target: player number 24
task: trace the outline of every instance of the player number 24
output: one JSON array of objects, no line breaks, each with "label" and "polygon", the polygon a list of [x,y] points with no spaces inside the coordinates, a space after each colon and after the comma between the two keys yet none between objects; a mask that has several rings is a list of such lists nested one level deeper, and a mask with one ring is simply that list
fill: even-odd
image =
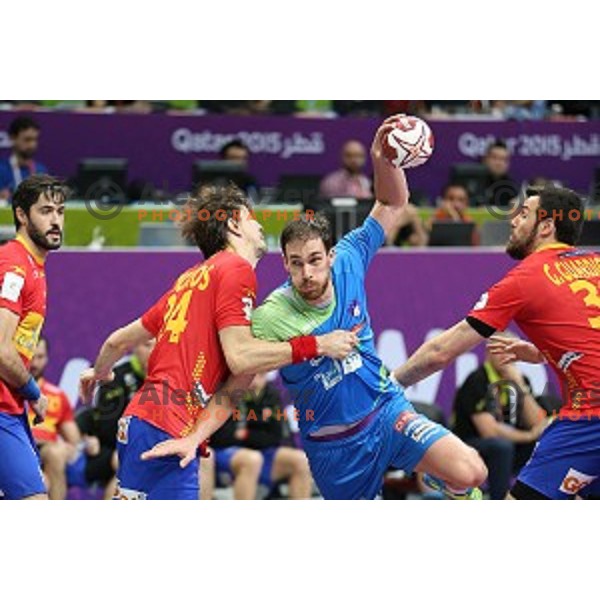
[{"label": "player number 24", "polygon": [[[570,284],[569,286],[573,293],[577,293],[584,290],[587,294],[583,297],[583,301],[586,306],[600,309],[600,296],[595,285],[589,281],[583,280],[579,280]],[[600,329],[600,316],[598,316],[589,318],[589,322],[592,328],[596,329]]]},{"label": "player number 24", "polygon": [[165,324],[164,329],[165,333],[169,331],[169,342],[178,344],[180,336],[185,330],[188,324],[187,314],[193,290],[187,290],[178,300],[178,294],[172,294],[168,299],[168,307],[164,319]]}]

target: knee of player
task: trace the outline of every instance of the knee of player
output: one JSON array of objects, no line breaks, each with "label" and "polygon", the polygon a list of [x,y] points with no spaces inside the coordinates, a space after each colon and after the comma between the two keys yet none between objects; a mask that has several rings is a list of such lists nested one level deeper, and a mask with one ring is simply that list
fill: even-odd
[{"label": "knee of player", "polygon": [[488,470],[481,456],[474,450],[472,450],[469,463],[470,465],[470,471],[471,481],[468,487],[474,487],[482,485],[488,476]]},{"label": "knee of player", "polygon": [[41,454],[44,466],[48,468],[65,468],[67,461],[67,447],[57,444],[52,443],[45,446]]},{"label": "knee of player", "polygon": [[292,465],[295,472],[301,475],[310,475],[310,469],[307,457],[305,453],[301,450],[296,450],[294,454]]},{"label": "knee of player", "polygon": [[244,469],[258,473],[259,473],[262,468],[264,460],[262,455],[259,451],[247,449],[244,449],[239,452],[243,453],[240,459],[241,467]]},{"label": "knee of player", "polygon": [[453,484],[458,487],[476,487],[481,485],[487,479],[488,473],[487,467],[477,452],[473,448],[468,448],[460,463],[459,469],[457,469],[456,478]]}]

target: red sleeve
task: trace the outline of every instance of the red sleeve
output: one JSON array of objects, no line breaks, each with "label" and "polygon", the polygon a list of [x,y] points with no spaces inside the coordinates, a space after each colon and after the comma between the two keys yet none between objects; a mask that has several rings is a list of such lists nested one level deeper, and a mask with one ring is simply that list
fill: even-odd
[{"label": "red sleeve", "polygon": [[245,261],[241,261],[221,272],[216,293],[216,308],[215,321],[218,330],[231,326],[250,326],[252,313],[256,298],[256,275],[250,264]]},{"label": "red sleeve", "polygon": [[61,392],[60,395],[62,408],[61,413],[60,423],[68,422],[74,420],[74,415],[68,398],[64,392]]},{"label": "red sleeve", "polygon": [[17,264],[16,260],[5,256],[0,256],[0,308],[4,308],[8,309],[21,317],[23,312],[23,299],[25,292],[26,279],[27,271],[25,266]]},{"label": "red sleeve", "polygon": [[517,317],[524,305],[524,298],[520,288],[519,275],[521,274],[515,269],[510,272],[499,282],[494,285],[485,293],[481,297],[468,316],[476,319],[484,323],[495,330],[501,331],[505,329],[511,321]]},{"label": "red sleeve", "polygon": [[147,310],[141,318],[142,326],[155,337],[157,336],[163,324],[166,307],[166,302],[168,295],[172,292],[170,291],[161,297],[151,308]]}]

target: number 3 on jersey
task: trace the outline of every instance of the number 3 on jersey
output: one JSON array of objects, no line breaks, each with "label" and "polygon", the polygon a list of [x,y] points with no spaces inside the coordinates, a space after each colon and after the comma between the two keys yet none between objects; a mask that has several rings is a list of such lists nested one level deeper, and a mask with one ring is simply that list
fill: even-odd
[{"label": "number 3 on jersey", "polygon": [[181,335],[185,330],[188,324],[187,314],[193,291],[188,289],[179,299],[177,293],[171,295],[168,299],[168,305],[164,320],[164,332],[170,332],[169,343],[178,343]]},{"label": "number 3 on jersey", "polygon": [[[600,295],[599,295],[595,285],[589,281],[583,280],[579,280],[570,284],[570,289],[576,294],[581,291],[585,291],[587,293],[583,298],[584,304],[588,307],[600,308]],[[600,329],[600,316],[588,318],[591,327],[595,329]]]}]

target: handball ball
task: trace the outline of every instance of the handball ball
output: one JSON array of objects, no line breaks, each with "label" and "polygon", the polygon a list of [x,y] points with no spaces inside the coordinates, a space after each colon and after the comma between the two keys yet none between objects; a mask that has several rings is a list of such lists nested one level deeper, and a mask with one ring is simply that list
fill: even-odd
[{"label": "handball ball", "polygon": [[434,144],[434,139],[430,128],[426,122],[414,116],[402,116],[394,124],[394,128],[382,141],[382,150],[385,157],[397,168],[411,168],[424,164],[429,158],[433,152]]}]

